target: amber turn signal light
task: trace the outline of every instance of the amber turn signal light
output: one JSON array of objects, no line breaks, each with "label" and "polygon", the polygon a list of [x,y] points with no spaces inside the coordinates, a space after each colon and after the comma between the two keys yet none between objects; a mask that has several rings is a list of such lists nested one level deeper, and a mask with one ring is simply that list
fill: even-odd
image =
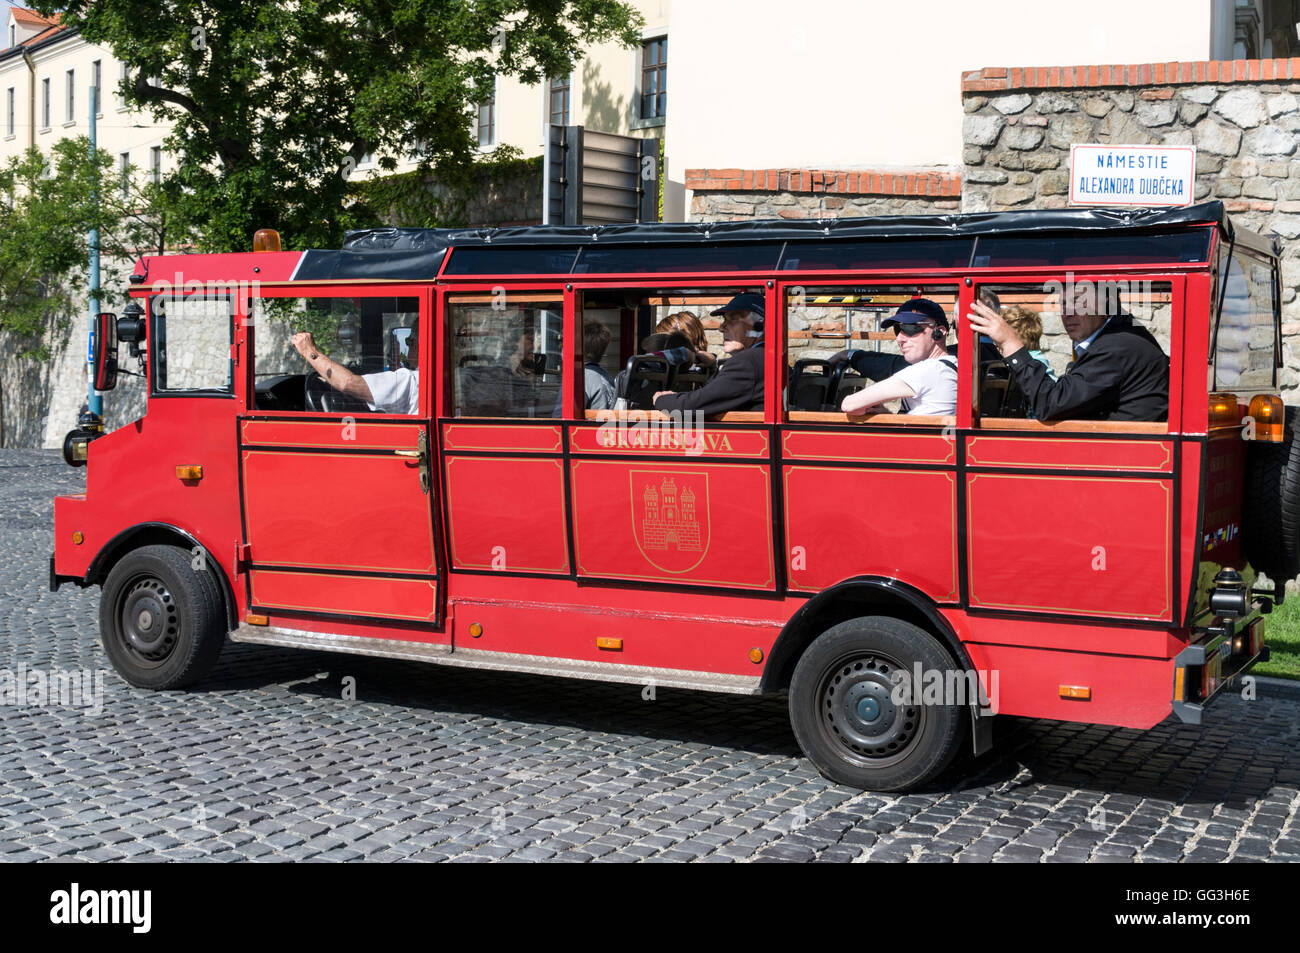
[{"label": "amber turn signal light", "polygon": [[175,474],[177,478],[183,481],[196,481],[201,480],[203,475],[202,466],[198,465],[178,465],[175,469]]},{"label": "amber turn signal light", "polygon": [[476,622],[471,624],[468,628],[469,635],[473,638],[479,638],[483,633],[483,629],[482,625]]},{"label": "amber turn signal light", "polygon": [[281,252],[281,241],[278,232],[272,229],[260,229],[255,232],[253,239],[253,252]]},{"label": "amber turn signal light", "polygon": [[1090,700],[1091,691],[1089,686],[1059,685],[1059,694],[1061,698],[1083,700]]},{"label": "amber turn signal light", "polygon": [[610,637],[597,637],[596,642],[598,649],[620,651],[623,649],[623,642],[622,638]]},{"label": "amber turn signal light", "polygon": [[1259,394],[1251,399],[1248,409],[1248,416],[1253,422],[1254,431],[1253,438],[1258,441],[1280,443],[1284,441],[1284,429],[1285,411],[1281,398],[1275,395]]},{"label": "amber turn signal light", "polygon": [[245,617],[245,623],[249,625],[261,626],[265,626],[269,625],[269,617],[265,615],[249,613]]},{"label": "amber turn signal light", "polygon": [[1210,427],[1237,426],[1240,421],[1237,396],[1231,393],[1211,393],[1209,397],[1209,405],[1208,422]]},{"label": "amber turn signal light", "polygon": [[756,647],[749,649],[748,657],[750,661],[756,664],[761,663],[764,657],[763,649]]},{"label": "amber turn signal light", "polygon": [[74,531],[72,535],[72,540],[75,545],[81,545],[84,541],[84,534],[80,531]]}]

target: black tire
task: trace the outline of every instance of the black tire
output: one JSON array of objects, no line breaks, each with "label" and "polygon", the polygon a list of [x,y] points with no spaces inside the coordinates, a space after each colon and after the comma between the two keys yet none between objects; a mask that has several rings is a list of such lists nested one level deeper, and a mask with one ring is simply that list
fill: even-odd
[{"label": "black tire", "polygon": [[887,616],[853,619],[834,626],[817,638],[801,657],[794,672],[789,697],[791,723],[801,749],[827,779],[864,790],[895,791],[915,787],[938,775],[950,764],[960,747],[970,715],[966,704],[894,704],[896,671],[911,675],[917,662],[925,672],[961,670],[937,640],[917,626]]},{"label": "black tire", "polygon": [[140,688],[165,689],[182,687],[200,679],[213,667],[220,653],[227,630],[224,601],[214,568],[207,564],[195,569],[190,552],[174,546],[150,545],[128,553],[112,568],[103,586],[100,607],[100,623],[103,646],[116,671],[129,683]]},{"label": "black tire", "polygon": [[1300,574],[1300,435],[1297,431],[1297,407],[1287,406],[1285,410],[1284,441],[1280,443],[1248,442],[1246,452],[1242,529],[1244,553],[1248,562],[1280,586]]}]

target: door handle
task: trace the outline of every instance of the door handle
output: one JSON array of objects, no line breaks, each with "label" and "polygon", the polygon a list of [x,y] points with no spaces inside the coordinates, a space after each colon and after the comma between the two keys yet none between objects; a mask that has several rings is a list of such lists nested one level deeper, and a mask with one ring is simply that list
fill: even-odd
[{"label": "door handle", "polygon": [[429,463],[428,442],[427,433],[422,431],[419,435],[418,442],[418,449],[412,450],[399,449],[392,451],[395,455],[406,458],[418,459],[422,491],[425,495],[429,495],[431,480]]}]

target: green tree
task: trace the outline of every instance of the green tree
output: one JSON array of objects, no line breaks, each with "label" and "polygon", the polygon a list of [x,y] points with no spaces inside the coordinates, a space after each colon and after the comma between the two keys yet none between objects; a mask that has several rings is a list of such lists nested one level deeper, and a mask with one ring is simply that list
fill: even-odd
[{"label": "green tree", "polygon": [[619,0],[300,0],[290,3],[238,0],[220,3],[144,0],[80,0],[72,3],[37,2],[42,13],[58,11],[92,43],[107,45],[132,71],[122,89],[130,102],[175,125],[165,147],[180,163],[167,179],[184,217],[203,224],[204,244],[214,250],[246,250],[257,227],[277,227],[290,247],[334,245],[369,210],[364,202],[348,210],[348,176],[365,155],[376,154],[382,167],[394,168],[396,155],[418,156],[421,175],[410,177],[410,188],[422,188],[425,175],[456,182],[476,157],[470,122],[476,94],[498,75],[516,76],[528,84],[570,71],[584,47],[615,39],[630,46],[638,41],[641,16]]},{"label": "green tree", "polygon": [[103,149],[92,159],[87,138],[83,137],[58,141],[47,155],[34,148],[0,166],[0,328],[14,334],[24,355],[40,358],[48,356],[47,333],[72,315],[83,312],[90,290],[88,280],[89,230],[99,229],[102,262],[109,273],[155,247],[184,239],[186,233],[157,185],[124,184],[110,173],[113,160]]}]

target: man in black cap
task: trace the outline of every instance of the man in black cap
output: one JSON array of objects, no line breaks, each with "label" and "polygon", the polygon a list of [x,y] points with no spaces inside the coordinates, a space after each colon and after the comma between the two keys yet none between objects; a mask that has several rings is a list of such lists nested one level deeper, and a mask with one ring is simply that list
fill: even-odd
[{"label": "man in black cap", "polygon": [[722,316],[723,348],[731,357],[720,364],[717,374],[703,387],[687,392],[660,391],[654,395],[653,406],[658,411],[695,411],[708,416],[733,410],[764,410],[764,351],[763,346],[764,299],[761,294],[744,293],[734,297],[725,307],[712,312],[713,316]]}]

